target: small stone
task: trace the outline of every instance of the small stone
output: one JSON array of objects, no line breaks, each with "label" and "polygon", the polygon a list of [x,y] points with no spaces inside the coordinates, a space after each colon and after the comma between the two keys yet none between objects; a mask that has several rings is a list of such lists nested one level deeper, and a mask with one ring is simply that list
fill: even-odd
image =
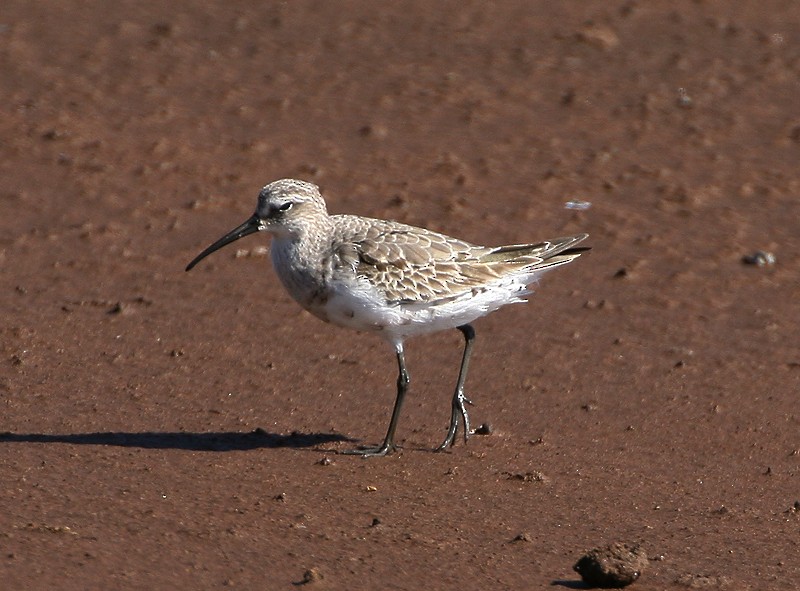
[{"label": "small stone", "polygon": [[296,584],[304,585],[318,582],[323,580],[324,576],[318,568],[312,567],[304,572],[302,580]]},{"label": "small stone", "polygon": [[678,88],[678,94],[677,105],[682,108],[687,109],[692,108],[693,104],[692,98],[688,94],[685,88]]},{"label": "small stone", "polygon": [[107,312],[108,314],[113,315],[120,314],[127,310],[126,309],[121,302],[118,302],[110,308]]},{"label": "small stone", "polygon": [[774,265],[776,261],[776,257],[773,253],[760,250],[758,250],[750,254],[744,255],[742,258],[742,263],[761,267]]},{"label": "small stone", "polygon": [[582,211],[587,210],[591,208],[592,204],[591,202],[577,199],[572,199],[574,200],[567,201],[564,206],[566,209]]},{"label": "small stone", "polygon": [[607,26],[589,22],[578,32],[577,36],[578,40],[603,50],[610,50],[616,48],[620,43],[620,39],[614,30]]},{"label": "small stone", "polygon": [[584,308],[591,310],[612,310],[613,306],[609,300],[602,299],[598,301],[594,300],[587,300],[584,304]]},{"label": "small stone", "polygon": [[358,131],[359,135],[363,137],[373,137],[377,139],[383,139],[387,137],[388,133],[388,128],[381,124],[369,124],[361,127]]},{"label": "small stone", "polygon": [[616,542],[603,547],[595,548],[580,558],[573,568],[588,586],[604,588],[619,588],[627,586],[637,580],[648,563],[647,555],[640,546]]},{"label": "small stone", "polygon": [[493,432],[493,427],[488,423],[484,423],[474,429],[473,433],[477,435],[491,435]]}]

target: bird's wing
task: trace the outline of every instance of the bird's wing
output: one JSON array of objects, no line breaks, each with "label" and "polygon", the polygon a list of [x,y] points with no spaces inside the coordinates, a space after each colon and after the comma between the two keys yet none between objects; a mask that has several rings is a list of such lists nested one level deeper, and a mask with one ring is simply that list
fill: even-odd
[{"label": "bird's wing", "polygon": [[391,222],[352,217],[347,224],[339,224],[344,231],[337,254],[340,264],[350,266],[358,276],[367,280],[384,294],[387,302],[396,304],[431,303],[456,297],[500,276],[491,267],[480,264],[479,257],[492,250],[420,228]]},{"label": "bird's wing", "polygon": [[337,264],[349,266],[356,275],[367,280],[383,293],[389,304],[434,304],[454,299],[469,292],[476,293],[485,289],[487,285],[504,277],[522,273],[532,278],[549,268],[570,262],[587,249],[573,246],[587,237],[583,235],[555,239],[542,243],[493,247],[479,246],[429,230],[387,221],[341,215],[340,232],[337,241],[341,245],[336,254]]}]

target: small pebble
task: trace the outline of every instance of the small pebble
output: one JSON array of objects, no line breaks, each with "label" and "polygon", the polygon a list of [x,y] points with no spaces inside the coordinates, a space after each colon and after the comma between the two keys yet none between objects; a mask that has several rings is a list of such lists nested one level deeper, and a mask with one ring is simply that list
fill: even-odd
[{"label": "small pebble", "polygon": [[318,582],[324,579],[324,577],[321,572],[318,568],[313,567],[307,570],[303,573],[303,577],[300,583],[295,583],[297,584],[304,585],[313,583]]},{"label": "small pebble", "polygon": [[753,265],[761,267],[774,265],[776,261],[776,257],[773,253],[766,251],[759,250],[749,254],[742,256],[742,261],[744,264]]},{"label": "small pebble", "polygon": [[619,269],[614,273],[613,277],[616,278],[622,278],[626,277],[630,274],[629,273],[627,269],[623,267]]},{"label": "small pebble", "polygon": [[678,88],[678,94],[677,105],[682,108],[691,108],[693,104],[692,98],[688,94],[685,88]]},{"label": "small pebble", "polygon": [[493,431],[493,427],[488,423],[484,423],[474,429],[473,433],[477,435],[490,435]]},{"label": "small pebble", "polygon": [[565,203],[565,209],[580,210],[587,210],[592,207],[592,203],[588,201],[579,200],[575,199],[576,200],[570,200]]}]

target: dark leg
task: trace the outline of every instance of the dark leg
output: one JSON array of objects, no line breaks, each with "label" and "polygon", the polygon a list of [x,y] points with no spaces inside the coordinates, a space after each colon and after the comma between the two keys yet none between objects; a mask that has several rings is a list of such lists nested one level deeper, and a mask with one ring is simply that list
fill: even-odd
[{"label": "dark leg", "polygon": [[465,345],[456,388],[452,401],[452,408],[450,424],[446,438],[440,446],[436,448],[436,451],[441,451],[454,444],[459,422],[459,416],[463,420],[464,430],[464,441],[466,443],[471,431],[469,418],[465,404],[473,404],[470,400],[466,398],[463,390],[469,365],[470,356],[475,337],[475,331],[471,325],[466,324],[461,326],[457,327],[462,333],[465,339]]},{"label": "dark leg", "polygon": [[383,443],[380,447],[348,450],[339,453],[361,455],[365,457],[380,456],[384,456],[396,450],[396,446],[394,442],[394,436],[404,398],[410,382],[410,377],[406,369],[403,349],[402,344],[397,346],[396,351],[399,370],[397,381],[397,394],[388,429]]}]

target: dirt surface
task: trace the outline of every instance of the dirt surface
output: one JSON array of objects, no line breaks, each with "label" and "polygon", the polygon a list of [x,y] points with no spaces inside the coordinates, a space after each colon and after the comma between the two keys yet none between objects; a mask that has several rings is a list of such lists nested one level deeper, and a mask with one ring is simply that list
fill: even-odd
[{"label": "dirt surface", "polygon": [[[160,2],[40,2],[5,0],[0,15],[0,295],[3,317],[0,327],[0,578],[4,589],[380,589],[506,589],[583,588],[572,566],[586,550],[617,540],[644,546],[651,562],[634,589],[703,588],[782,590],[795,588],[800,574],[800,341],[797,328],[800,267],[800,15],[795,1],[465,2],[202,2],[169,8]],[[338,449],[381,440],[394,396],[395,363],[391,349],[378,339],[325,325],[301,310],[279,286],[258,235],[216,254],[188,275],[182,267],[205,246],[251,215],[259,187],[281,177],[298,177],[320,184],[332,211],[393,218],[486,244],[517,243],[588,231],[593,253],[547,276],[530,304],[506,308],[476,323],[478,338],[468,385],[474,424],[489,423],[492,432],[438,454],[427,451],[444,437],[462,342],[457,330],[407,342],[412,385],[398,431],[401,453],[373,461],[335,454]],[[761,249],[775,255],[774,265],[745,265],[741,259]],[[592,203],[588,210],[566,209],[571,199]]]}]

